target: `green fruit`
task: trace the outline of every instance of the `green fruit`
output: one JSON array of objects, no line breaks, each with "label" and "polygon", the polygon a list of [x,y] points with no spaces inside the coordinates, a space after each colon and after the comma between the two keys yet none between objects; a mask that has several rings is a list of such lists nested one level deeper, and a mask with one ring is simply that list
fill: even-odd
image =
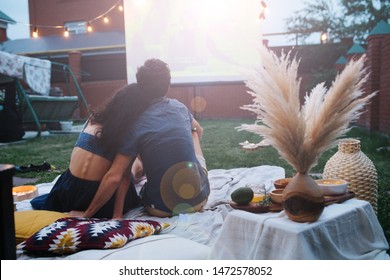
[{"label": "green fruit", "polygon": [[254,196],[254,193],[252,189],[248,187],[241,187],[232,192],[231,197],[232,201],[239,205],[244,205],[250,203]]}]

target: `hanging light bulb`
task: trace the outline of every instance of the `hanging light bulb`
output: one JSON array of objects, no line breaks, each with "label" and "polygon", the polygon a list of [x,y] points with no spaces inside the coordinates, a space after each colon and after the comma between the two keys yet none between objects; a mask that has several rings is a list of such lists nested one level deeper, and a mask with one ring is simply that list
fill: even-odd
[{"label": "hanging light bulb", "polygon": [[69,37],[69,32],[68,27],[65,27],[64,33],[64,37]]},{"label": "hanging light bulb", "polygon": [[87,24],[87,30],[88,32],[92,32],[93,30],[92,26],[89,21]]},{"label": "hanging light bulb", "polygon": [[328,41],[328,33],[326,32],[322,32],[320,36],[320,40],[321,44],[326,44]]},{"label": "hanging light bulb", "polygon": [[35,26],[32,33],[33,38],[38,38],[39,35],[37,26]]},{"label": "hanging light bulb", "polygon": [[108,23],[109,21],[108,17],[106,16],[105,15],[103,19],[104,23]]},{"label": "hanging light bulb", "polygon": [[122,12],[123,10],[124,9],[122,4],[119,4],[118,6],[118,10]]}]

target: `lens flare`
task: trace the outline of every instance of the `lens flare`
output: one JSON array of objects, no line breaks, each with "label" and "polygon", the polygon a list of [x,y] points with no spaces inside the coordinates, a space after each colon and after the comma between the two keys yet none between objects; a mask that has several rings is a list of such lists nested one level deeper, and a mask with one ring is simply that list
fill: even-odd
[{"label": "lens flare", "polygon": [[160,189],[161,197],[165,205],[172,211],[175,209],[183,209],[183,205],[179,207],[179,205],[184,204],[189,205],[192,207],[200,202],[198,198],[201,193],[201,182],[200,173],[196,163],[190,162],[180,162],[172,166],[166,171],[161,180]]},{"label": "lens flare", "polygon": [[206,108],[207,104],[206,99],[201,96],[197,96],[193,98],[190,103],[191,109],[195,112],[199,113],[203,112]]}]

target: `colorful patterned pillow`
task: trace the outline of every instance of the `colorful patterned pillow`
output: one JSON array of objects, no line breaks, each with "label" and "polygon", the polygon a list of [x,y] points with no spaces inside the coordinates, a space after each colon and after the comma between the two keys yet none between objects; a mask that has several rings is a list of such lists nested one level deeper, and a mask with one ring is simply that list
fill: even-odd
[{"label": "colorful patterned pillow", "polygon": [[16,247],[22,250],[26,253],[43,256],[52,255],[60,255],[71,254],[82,250],[91,249],[110,249],[119,248],[131,241],[137,239],[151,235],[160,233],[162,229],[167,228],[169,224],[148,220],[118,220],[90,218],[82,218],[66,217],[57,220],[48,226],[44,227],[29,238]]}]

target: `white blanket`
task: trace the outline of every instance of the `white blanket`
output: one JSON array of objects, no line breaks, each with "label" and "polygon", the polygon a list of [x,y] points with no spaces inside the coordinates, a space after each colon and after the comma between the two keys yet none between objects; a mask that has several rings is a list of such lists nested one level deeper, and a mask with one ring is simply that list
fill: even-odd
[{"label": "white blanket", "polygon": [[42,59],[33,58],[25,56],[21,56],[0,51],[0,73],[8,76],[17,78],[24,79],[33,91],[43,95],[48,95],[50,90],[51,68],[51,61]]},{"label": "white blanket", "polygon": [[[125,219],[147,219],[170,223],[172,225],[160,234],[161,238],[164,238],[164,234],[167,234],[197,242],[193,244],[201,244],[208,247],[212,247],[221,231],[224,220],[228,213],[234,209],[229,205],[230,199],[230,194],[236,189],[244,186],[248,184],[263,183],[267,189],[273,188],[272,181],[285,177],[285,170],[277,166],[258,166],[253,168],[217,169],[209,171],[209,178],[211,190],[208,201],[203,210],[197,213],[191,214],[182,214],[169,218],[161,218],[150,216],[140,207],[127,212],[124,216]],[[18,211],[27,210],[32,210],[29,200],[18,202],[16,206]],[[40,194],[48,193],[52,187],[55,181],[50,183],[37,185]],[[91,259],[91,255],[86,250],[75,254],[70,258],[74,259],[75,255],[81,259]],[[102,251],[97,258],[101,259],[106,254],[112,254],[111,250],[106,250],[107,252]],[[137,241],[136,245],[149,240],[149,237]],[[18,258],[23,259],[28,258],[18,251]],[[136,243],[133,241],[126,245],[126,248],[130,248]],[[155,235],[152,239],[156,239]]]}]

